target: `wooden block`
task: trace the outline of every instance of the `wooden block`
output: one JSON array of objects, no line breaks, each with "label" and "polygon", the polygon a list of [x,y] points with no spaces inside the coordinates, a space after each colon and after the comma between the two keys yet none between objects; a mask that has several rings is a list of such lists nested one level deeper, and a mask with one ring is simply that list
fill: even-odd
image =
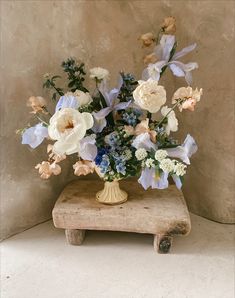
[{"label": "wooden block", "polygon": [[68,243],[72,245],[81,245],[84,239],[85,235],[85,230],[71,229],[66,229],[65,232],[66,238]]},{"label": "wooden block", "polygon": [[168,253],[170,250],[172,244],[173,238],[173,237],[169,235],[165,235],[157,234],[159,235],[154,235],[154,250],[160,253]]},{"label": "wooden block", "polygon": [[[103,205],[95,200],[95,193],[103,188],[103,182],[99,181],[77,180],[68,185],[61,194],[56,203],[52,213],[55,227],[62,228],[67,230],[66,235],[68,242],[72,244],[81,243],[85,235],[79,236],[80,230],[106,230],[154,234],[154,247],[158,252],[165,253],[169,251],[173,235],[187,235],[190,231],[191,227],[189,213],[182,193],[172,184],[168,189],[162,190],[153,189],[145,191],[136,181],[130,180],[125,180],[120,182],[120,187],[128,193],[128,200],[124,204],[112,206]],[[79,237],[82,239],[80,242]]]}]

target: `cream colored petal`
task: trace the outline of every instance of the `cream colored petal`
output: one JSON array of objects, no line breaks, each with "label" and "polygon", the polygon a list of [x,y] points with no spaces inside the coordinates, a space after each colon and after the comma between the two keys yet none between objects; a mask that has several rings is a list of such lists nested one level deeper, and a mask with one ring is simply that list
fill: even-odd
[{"label": "cream colored petal", "polygon": [[86,124],[86,129],[90,129],[94,124],[94,120],[92,115],[89,113],[86,112],[82,113],[83,118]]}]

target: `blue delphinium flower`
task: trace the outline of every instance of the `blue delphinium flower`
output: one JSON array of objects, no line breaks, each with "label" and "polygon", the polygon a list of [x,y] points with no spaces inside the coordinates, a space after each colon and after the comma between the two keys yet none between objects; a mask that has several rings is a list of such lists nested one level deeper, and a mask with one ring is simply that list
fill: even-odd
[{"label": "blue delphinium flower", "polygon": [[116,164],[116,168],[117,172],[122,174],[125,175],[126,173],[126,167],[124,163],[120,162]]},{"label": "blue delphinium flower", "polygon": [[95,160],[94,159],[96,165],[100,165],[100,164],[102,160],[103,155],[107,154],[108,152],[107,148],[102,148],[100,149],[99,149],[96,157]]},{"label": "blue delphinium flower", "polygon": [[108,155],[104,154],[106,155],[103,155],[102,160],[99,166],[100,168],[101,173],[106,173],[110,164],[110,161]]},{"label": "blue delphinium flower", "polygon": [[116,147],[120,145],[121,145],[121,141],[119,136],[117,132],[115,132],[115,131],[111,133],[105,137],[105,139],[106,143],[112,147]]},{"label": "blue delphinium flower", "polygon": [[142,111],[135,109],[134,110],[125,112],[126,113],[123,113],[122,117],[125,122],[130,125],[135,126],[137,123],[139,116],[140,118],[141,112]]},{"label": "blue delphinium flower", "polygon": [[134,113],[130,113],[125,112],[122,116],[124,121],[128,123],[130,125],[135,125],[137,121],[137,118],[135,114]]}]

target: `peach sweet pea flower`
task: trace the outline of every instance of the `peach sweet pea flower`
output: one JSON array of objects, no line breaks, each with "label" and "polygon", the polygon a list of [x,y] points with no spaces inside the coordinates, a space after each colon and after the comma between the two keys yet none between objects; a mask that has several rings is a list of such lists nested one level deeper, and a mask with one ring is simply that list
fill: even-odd
[{"label": "peach sweet pea flower", "polygon": [[73,165],[74,173],[74,174],[78,176],[83,175],[87,175],[94,172],[94,169],[95,167],[93,162],[86,160],[82,160],[77,162]]},{"label": "peach sweet pea flower", "polygon": [[136,125],[135,130],[135,135],[137,135],[137,136],[141,134],[148,133],[152,142],[155,143],[156,143],[156,135],[157,135],[156,131],[152,130],[150,130],[149,125],[149,120],[148,118],[144,120],[143,120],[138,124]]},{"label": "peach sweet pea flower", "polygon": [[57,163],[65,159],[66,159],[66,155],[65,154],[61,155],[59,155],[53,152],[53,146],[52,144],[48,144],[47,149],[47,153],[51,153],[49,154],[49,158],[55,161],[55,163]]},{"label": "peach sweet pea flower", "polygon": [[47,114],[46,109],[45,111],[46,103],[46,102],[44,98],[40,96],[32,96],[28,99],[27,106],[28,106],[32,108],[34,110],[31,113],[35,114],[41,112]]},{"label": "peach sweet pea flower", "polygon": [[158,59],[157,58],[156,54],[155,53],[151,53],[151,54],[146,55],[143,60],[144,62],[144,64],[156,63]]},{"label": "peach sweet pea flower", "polygon": [[133,127],[134,126],[129,125],[125,125],[124,128],[124,130],[127,136],[129,136],[134,135],[135,131]]},{"label": "peach sweet pea flower", "polygon": [[200,101],[200,98],[202,94],[202,89],[198,90],[197,87],[194,91],[191,87],[181,87],[175,92],[172,99],[172,103],[175,104],[179,99],[185,100],[179,105],[179,109],[181,113],[183,109],[187,109],[191,111],[194,111],[196,103]]},{"label": "peach sweet pea flower", "polygon": [[175,26],[176,19],[174,17],[170,16],[164,19],[162,24],[161,27],[165,35],[166,34],[171,34],[169,35],[175,34],[176,30],[176,24]]},{"label": "peach sweet pea flower", "polygon": [[49,164],[51,163],[47,161],[43,161],[43,162],[36,165],[35,168],[39,170],[40,177],[43,179],[47,179],[52,175],[59,175],[61,172],[61,167],[54,162],[55,163]]},{"label": "peach sweet pea flower", "polygon": [[154,43],[155,39],[155,38],[152,32],[147,32],[149,33],[142,34],[139,38],[139,40],[143,41],[142,42],[142,46],[144,47],[148,47],[152,45]]}]

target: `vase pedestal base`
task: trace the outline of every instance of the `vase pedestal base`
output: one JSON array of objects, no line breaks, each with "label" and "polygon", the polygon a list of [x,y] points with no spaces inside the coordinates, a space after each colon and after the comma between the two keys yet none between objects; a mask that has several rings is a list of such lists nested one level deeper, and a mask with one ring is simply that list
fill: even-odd
[{"label": "vase pedestal base", "polygon": [[173,235],[187,235],[190,231],[191,225],[188,210],[182,192],[178,190],[174,185],[170,185],[168,189],[162,190],[149,190],[145,191],[136,181],[128,180],[119,182],[122,189],[128,193],[128,199],[125,204],[112,206],[106,205],[102,205],[95,200],[96,194],[103,186],[103,182],[94,180],[77,180],[68,185],[61,194],[56,203],[52,213],[55,227],[65,229],[66,237],[69,244],[76,245],[81,245],[84,239],[86,230],[99,230],[118,231],[142,233],[153,234],[154,238],[153,245],[155,250],[160,253],[169,253],[172,243]]}]

